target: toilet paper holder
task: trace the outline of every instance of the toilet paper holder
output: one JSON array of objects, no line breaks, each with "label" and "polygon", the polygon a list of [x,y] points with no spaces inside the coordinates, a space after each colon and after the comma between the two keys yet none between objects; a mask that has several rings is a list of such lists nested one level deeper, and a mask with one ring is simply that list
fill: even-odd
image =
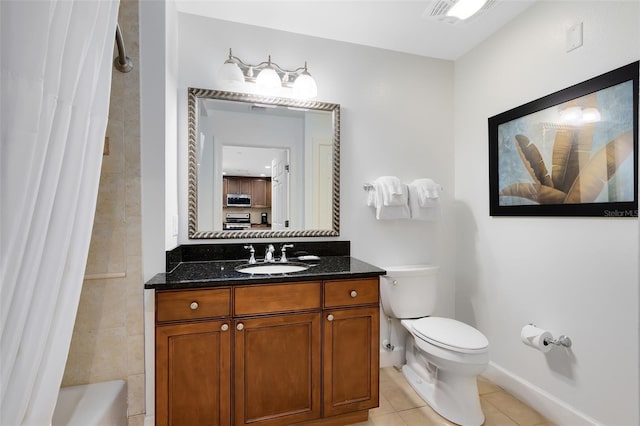
[{"label": "toilet paper holder", "polygon": [[[562,346],[567,347],[568,348],[572,346],[572,342],[570,338],[568,336],[564,335],[560,335],[557,339],[552,337],[550,338],[545,338],[543,342],[545,346],[551,345]],[[532,323],[529,323],[529,325],[536,327],[536,325]]]}]

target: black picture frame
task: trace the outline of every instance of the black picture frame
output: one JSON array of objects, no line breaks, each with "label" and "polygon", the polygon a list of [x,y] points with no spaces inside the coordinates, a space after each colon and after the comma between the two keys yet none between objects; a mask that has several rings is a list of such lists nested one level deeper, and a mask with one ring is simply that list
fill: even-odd
[{"label": "black picture frame", "polygon": [[494,116],[488,119],[490,216],[570,216],[603,217],[638,217],[638,104],[639,60],[627,65]]}]

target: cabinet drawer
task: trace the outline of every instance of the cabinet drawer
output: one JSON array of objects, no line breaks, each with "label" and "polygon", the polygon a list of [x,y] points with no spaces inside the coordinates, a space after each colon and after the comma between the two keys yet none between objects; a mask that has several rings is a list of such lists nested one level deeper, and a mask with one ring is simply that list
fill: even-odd
[{"label": "cabinet drawer", "polygon": [[368,278],[364,279],[326,281],[324,285],[324,307],[331,307],[352,306],[378,303],[379,299],[379,283],[377,278]]},{"label": "cabinet drawer", "polygon": [[156,302],[157,322],[197,319],[214,317],[229,316],[231,312],[230,307],[231,290],[228,288],[222,288],[218,289],[193,290],[158,292]]},{"label": "cabinet drawer", "polygon": [[299,283],[292,283],[269,285],[262,285],[240,286],[234,287],[234,315],[237,316],[300,311],[321,308],[321,282],[301,282]]}]

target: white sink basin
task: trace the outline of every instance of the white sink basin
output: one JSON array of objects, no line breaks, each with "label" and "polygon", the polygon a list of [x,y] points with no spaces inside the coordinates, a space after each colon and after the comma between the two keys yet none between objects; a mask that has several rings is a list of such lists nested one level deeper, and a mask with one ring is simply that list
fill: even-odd
[{"label": "white sink basin", "polygon": [[294,263],[285,263],[281,264],[275,263],[269,264],[258,264],[242,265],[235,268],[237,272],[248,274],[278,274],[298,272],[303,271],[309,268],[309,265]]}]

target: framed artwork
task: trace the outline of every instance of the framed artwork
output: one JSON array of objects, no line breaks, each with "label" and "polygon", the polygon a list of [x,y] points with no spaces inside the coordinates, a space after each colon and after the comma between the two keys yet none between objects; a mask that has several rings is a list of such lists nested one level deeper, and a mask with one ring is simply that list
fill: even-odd
[{"label": "framed artwork", "polygon": [[489,137],[490,216],[580,216],[603,217],[638,217],[638,97],[639,61],[630,64],[497,115],[488,119]]}]

